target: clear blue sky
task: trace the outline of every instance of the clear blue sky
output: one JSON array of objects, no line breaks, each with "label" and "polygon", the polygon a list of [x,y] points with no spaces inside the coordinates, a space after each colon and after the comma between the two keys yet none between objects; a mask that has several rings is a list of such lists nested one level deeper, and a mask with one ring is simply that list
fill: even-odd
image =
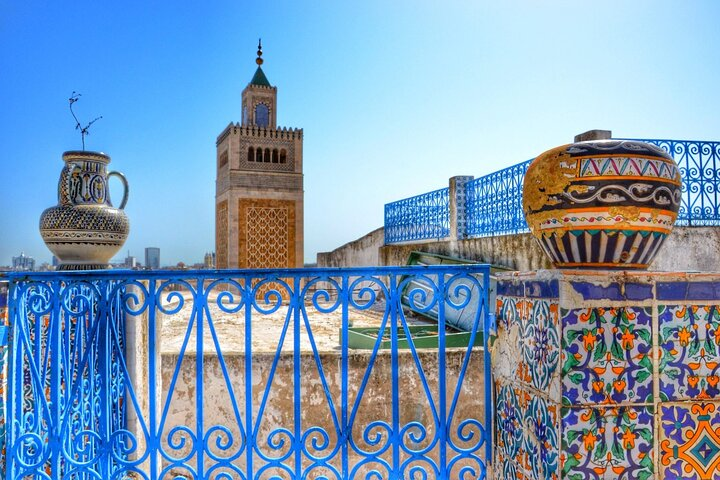
[{"label": "clear blue sky", "polygon": [[[132,229],[125,251],[142,258],[145,246],[160,246],[163,264],[199,262],[214,246],[215,138],[229,122],[240,121],[240,94],[253,75],[257,38],[263,37],[266,76],[278,89],[278,125],[304,128],[306,262],[383,224],[384,203],[446,186],[448,177],[461,174],[479,176],[532,157],[549,148],[570,141],[575,134],[593,128],[611,129],[619,137],[720,140],[720,1],[455,1],[365,0],[358,2],[177,1],[63,2],[0,0],[0,142],[2,159],[0,223],[0,266],[22,251],[42,262],[51,259],[38,234],[38,219],[44,208],[54,205],[62,152],[82,146],[66,104],[73,89],[84,94],[76,109],[84,121],[102,115],[87,140],[87,149],[104,151],[112,156],[112,167],[126,173],[132,189],[127,209]],[[121,197],[118,184],[112,192],[117,203]]]}]

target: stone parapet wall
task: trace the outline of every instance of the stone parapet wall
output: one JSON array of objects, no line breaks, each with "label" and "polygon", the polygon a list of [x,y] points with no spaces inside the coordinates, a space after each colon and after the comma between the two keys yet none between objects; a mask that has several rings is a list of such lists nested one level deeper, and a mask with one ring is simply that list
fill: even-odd
[{"label": "stone parapet wall", "polygon": [[381,227],[358,239],[348,243],[330,252],[321,252],[317,254],[317,267],[350,267],[373,266],[382,265],[379,254],[384,243],[384,229]]},{"label": "stone parapet wall", "polygon": [[594,272],[568,270],[505,274],[499,275],[497,303],[498,334],[492,352],[496,397],[496,478],[580,479],[591,478],[661,479],[680,478],[716,478],[720,456],[720,273]]},{"label": "stone parapet wall", "polygon": [[[505,266],[517,271],[529,271],[552,268],[550,262],[531,234],[527,233],[455,240],[431,241],[384,245],[382,240],[378,243],[378,237],[382,238],[382,228],[373,231],[360,239],[348,243],[330,252],[318,254],[318,265],[341,267],[357,266],[355,258],[377,258],[380,266],[405,265],[411,251],[416,251],[438,254]],[[684,227],[676,226],[665,242],[650,268],[651,271],[692,271],[705,272],[720,271],[720,227]],[[336,264],[321,264],[331,257]]]}]

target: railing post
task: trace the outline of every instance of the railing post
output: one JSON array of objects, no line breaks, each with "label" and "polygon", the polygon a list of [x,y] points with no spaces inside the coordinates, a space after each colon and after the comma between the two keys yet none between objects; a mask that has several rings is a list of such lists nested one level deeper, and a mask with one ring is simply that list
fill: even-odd
[{"label": "railing post", "polygon": [[454,176],[449,179],[449,202],[450,224],[450,241],[455,241],[467,238],[466,198],[466,184],[473,180],[474,176]]}]

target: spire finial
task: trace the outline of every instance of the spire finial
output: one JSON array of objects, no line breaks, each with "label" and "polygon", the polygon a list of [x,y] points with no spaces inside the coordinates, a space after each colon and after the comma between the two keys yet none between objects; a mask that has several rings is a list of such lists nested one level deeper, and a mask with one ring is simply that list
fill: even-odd
[{"label": "spire finial", "polygon": [[258,49],[257,53],[258,57],[256,60],[257,65],[259,66],[263,64],[262,54],[262,50],[261,39],[259,39],[258,44]]}]

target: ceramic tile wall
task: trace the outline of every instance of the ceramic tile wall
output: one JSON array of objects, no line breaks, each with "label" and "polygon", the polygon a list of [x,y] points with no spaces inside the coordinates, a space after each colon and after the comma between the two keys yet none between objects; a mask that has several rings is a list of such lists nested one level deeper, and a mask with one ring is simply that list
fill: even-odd
[{"label": "ceramic tile wall", "polygon": [[552,480],[559,477],[559,438],[560,378],[559,373],[560,345],[558,309],[558,281],[537,280],[502,283],[498,285],[497,307],[499,336],[494,349],[503,360],[496,362],[499,367],[494,375],[496,390],[496,417],[497,429],[495,476],[500,478]]},{"label": "ceramic tile wall", "polygon": [[[601,272],[587,273],[554,271],[507,275],[498,282],[498,335],[493,352],[493,369],[496,386],[496,478],[562,478],[577,480],[589,478],[656,479],[720,479],[720,275],[709,274]],[[535,438],[542,439],[545,450],[531,447]],[[542,425],[554,425],[552,434]]]}]

